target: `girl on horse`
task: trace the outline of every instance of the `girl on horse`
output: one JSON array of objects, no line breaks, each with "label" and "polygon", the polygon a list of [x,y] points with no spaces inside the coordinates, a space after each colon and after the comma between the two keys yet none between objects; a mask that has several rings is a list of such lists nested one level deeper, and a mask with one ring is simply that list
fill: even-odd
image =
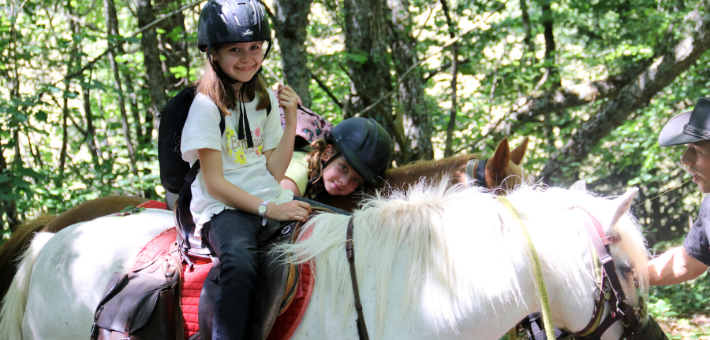
[{"label": "girl on horse", "polygon": [[[305,220],[310,212],[310,204],[300,201],[294,201],[292,192],[281,187],[278,182],[283,176],[292,156],[296,128],[297,96],[289,86],[279,86],[279,100],[268,90],[260,74],[262,64],[271,46],[271,31],[263,6],[256,0],[246,0],[246,6],[234,0],[210,0],[201,11],[198,29],[198,41],[200,50],[207,53],[204,74],[200,81],[182,133],[181,149],[184,160],[192,164],[199,159],[201,170],[191,187],[192,195],[190,209],[196,225],[196,235],[209,245],[220,261],[219,289],[215,298],[212,339],[241,339],[245,337],[249,318],[250,298],[257,271],[257,234],[267,218],[278,221]],[[284,107],[286,128],[282,131],[279,113],[267,114],[269,102],[273,108]],[[221,115],[224,116],[224,126],[220,127]]]},{"label": "girl on horse", "polygon": [[357,117],[345,120],[334,128],[325,138],[311,143],[312,152],[295,151],[290,165],[284,177],[280,182],[282,187],[290,190],[297,196],[301,196],[309,199],[318,200],[318,193],[324,191],[333,196],[349,195],[362,184],[367,183],[375,187],[390,163],[392,144],[391,138],[385,129],[373,119],[362,118]]}]

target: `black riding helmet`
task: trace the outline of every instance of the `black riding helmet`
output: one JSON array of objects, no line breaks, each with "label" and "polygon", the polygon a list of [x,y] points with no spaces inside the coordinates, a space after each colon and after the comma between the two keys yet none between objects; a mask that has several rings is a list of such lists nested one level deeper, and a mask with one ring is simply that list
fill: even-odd
[{"label": "black riding helmet", "polygon": [[334,143],[345,159],[363,179],[372,185],[377,185],[378,181],[388,167],[391,161],[392,151],[392,141],[390,135],[381,125],[371,118],[363,118],[358,117],[347,119],[337,125],[327,137],[328,140]]},{"label": "black riding helmet", "polygon": [[256,0],[210,0],[203,8],[200,13],[198,28],[198,46],[201,52],[205,52],[210,47],[217,44],[232,43],[237,42],[268,41],[267,55],[270,48],[271,34],[268,18],[262,5]]}]

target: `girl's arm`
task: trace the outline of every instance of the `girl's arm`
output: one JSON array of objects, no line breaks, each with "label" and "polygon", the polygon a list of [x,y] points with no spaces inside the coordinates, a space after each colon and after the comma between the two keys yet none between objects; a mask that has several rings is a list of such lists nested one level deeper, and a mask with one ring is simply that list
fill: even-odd
[{"label": "girl's arm", "polygon": [[[248,193],[228,181],[224,178],[221,152],[213,149],[199,149],[198,152],[202,175],[209,194],[224,203],[237,209],[258,215],[258,208],[264,200]],[[267,207],[266,217],[272,219],[280,221],[287,221],[294,220],[305,221],[310,213],[310,207],[307,203],[299,201],[291,201],[280,205],[269,203]]]},{"label": "girl's arm", "polygon": [[276,149],[265,151],[264,154],[267,158],[267,168],[277,181],[281,181],[290,163],[293,153],[295,136],[297,125],[297,109],[298,97],[294,91],[288,86],[279,85],[279,106],[283,107],[285,115],[286,125],[283,135]]},{"label": "girl's arm", "polygon": [[282,188],[293,191],[294,196],[298,196],[301,197],[302,195],[297,184],[293,180],[288,177],[284,177],[279,183],[280,184]]}]

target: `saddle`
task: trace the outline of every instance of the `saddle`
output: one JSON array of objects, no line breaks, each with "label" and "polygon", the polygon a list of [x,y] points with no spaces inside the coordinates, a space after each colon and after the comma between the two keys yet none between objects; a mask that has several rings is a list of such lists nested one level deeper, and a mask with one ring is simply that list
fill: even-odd
[{"label": "saddle", "polygon": [[[119,278],[111,280],[96,312],[96,321],[92,330],[93,339],[111,339],[111,332],[101,332],[103,325],[116,325],[114,334],[121,333],[119,339],[159,339],[164,337],[140,335],[154,329],[171,334],[166,338],[198,340],[211,340],[213,305],[219,282],[219,260],[215,257],[198,257],[181,252],[176,243],[177,230],[171,228],[155,238],[140,252],[130,274],[114,274]],[[273,247],[284,242],[292,243],[296,241],[301,222],[282,223],[270,220],[265,232],[259,235],[258,271],[253,293],[250,315],[250,326],[246,333],[249,339],[276,339],[287,338],[292,334],[303,315],[312,290],[311,269],[308,265],[292,266],[269,252]],[[145,300],[146,291],[153,291],[162,285],[155,283],[153,287],[141,289],[131,289],[130,278],[149,269],[167,277],[166,270],[155,270],[157,263],[170,262],[171,266],[165,266],[173,281],[168,299],[154,298],[143,304],[127,303],[111,303],[111,301],[132,301]],[[122,327],[130,320],[135,319],[137,315],[142,315],[142,333]],[[165,207],[164,203],[151,201],[145,206],[153,208]],[[182,297],[182,303],[176,303],[172,296]],[[171,300],[170,308],[166,307],[164,300]],[[179,285],[174,284],[177,277]],[[177,273],[172,275],[177,267]]]}]

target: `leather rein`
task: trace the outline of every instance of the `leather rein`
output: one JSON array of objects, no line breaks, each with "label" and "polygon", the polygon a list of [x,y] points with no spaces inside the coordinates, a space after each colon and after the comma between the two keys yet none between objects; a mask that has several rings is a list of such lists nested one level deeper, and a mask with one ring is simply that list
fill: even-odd
[{"label": "leather rein", "polygon": [[359,288],[358,288],[355,264],[353,237],[353,230],[354,228],[353,217],[351,217],[348,223],[346,241],[346,255],[349,263],[350,273],[354,296],[354,305],[357,312],[357,325],[358,335],[360,340],[369,340],[369,336],[367,330],[360,300]]},{"label": "leather rein", "polygon": [[[639,296],[639,307],[633,307],[623,291],[615,266],[613,259],[610,253],[609,245],[618,242],[618,238],[606,236],[601,223],[590,213],[582,207],[574,207],[586,213],[589,217],[585,225],[593,250],[597,255],[601,264],[600,290],[596,302],[592,318],[586,327],[580,331],[572,334],[575,339],[599,339],[609,327],[617,321],[621,320],[624,327],[624,337],[629,340],[640,339],[643,315],[643,299]],[[610,316],[600,323],[603,314],[605,301],[609,303],[610,309]]]}]

